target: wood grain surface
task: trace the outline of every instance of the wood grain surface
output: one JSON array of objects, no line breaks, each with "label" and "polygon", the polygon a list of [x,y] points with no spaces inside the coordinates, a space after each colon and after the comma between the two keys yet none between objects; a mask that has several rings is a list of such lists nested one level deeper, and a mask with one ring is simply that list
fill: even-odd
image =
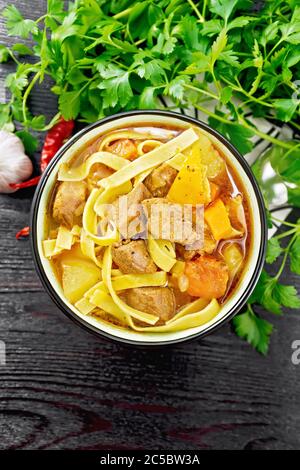
[{"label": "wood grain surface", "polygon": [[[294,366],[291,361],[291,341],[300,338],[300,311],[288,311],[281,317],[265,314],[276,326],[268,356],[264,358],[232,333],[228,324],[206,339],[173,347],[148,351],[131,349],[98,339],[76,326],[60,312],[44,291],[34,269],[29,241],[15,241],[15,232],[28,223],[32,190],[25,190],[12,196],[0,195],[0,341],[5,341],[7,354],[6,365],[0,365],[0,449],[183,449],[295,449],[300,447],[300,366]],[[46,112],[49,117],[55,114],[56,104],[46,85],[35,90],[31,103],[35,113]],[[46,0],[17,0],[16,5],[29,17],[39,17],[45,10]],[[13,66],[3,64],[0,69],[0,95],[4,95],[3,79]],[[1,22],[0,27],[0,43],[11,43]],[[284,279],[286,283],[300,285],[299,280],[287,273]],[[0,0],[0,9],[8,3]]]}]

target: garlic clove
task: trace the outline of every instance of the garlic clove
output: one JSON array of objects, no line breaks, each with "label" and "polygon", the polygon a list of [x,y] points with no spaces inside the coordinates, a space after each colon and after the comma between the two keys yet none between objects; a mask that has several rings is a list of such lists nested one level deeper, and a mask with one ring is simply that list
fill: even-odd
[{"label": "garlic clove", "polygon": [[24,145],[20,139],[16,135],[6,131],[2,130],[0,132],[0,193],[11,193],[17,191],[8,185],[12,183],[19,183],[29,178],[33,170],[33,166],[31,161],[25,153]]}]

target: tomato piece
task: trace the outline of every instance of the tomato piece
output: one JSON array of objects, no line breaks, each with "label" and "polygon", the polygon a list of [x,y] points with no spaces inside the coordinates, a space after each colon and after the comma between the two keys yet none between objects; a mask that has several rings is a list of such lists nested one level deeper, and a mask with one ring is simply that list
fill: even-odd
[{"label": "tomato piece", "polygon": [[228,268],[224,262],[213,257],[206,256],[202,256],[194,261],[190,261],[186,262],[185,273],[189,280],[189,287],[187,291],[191,296],[207,299],[220,298],[225,294],[227,287],[229,277]]},{"label": "tomato piece", "polygon": [[132,140],[128,139],[119,139],[111,144],[108,148],[109,151],[127,159],[133,159],[137,157],[138,155],[136,146]]}]

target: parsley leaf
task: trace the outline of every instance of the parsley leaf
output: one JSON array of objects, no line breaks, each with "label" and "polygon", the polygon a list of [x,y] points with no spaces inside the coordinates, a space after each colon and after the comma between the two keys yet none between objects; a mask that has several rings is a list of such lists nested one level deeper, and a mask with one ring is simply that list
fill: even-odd
[{"label": "parsley leaf", "polygon": [[219,16],[220,16],[227,22],[234,9],[236,5],[238,0],[211,0],[211,11],[215,13]]},{"label": "parsley leaf", "polygon": [[33,55],[33,51],[27,46],[24,44],[21,43],[17,43],[12,46],[12,50],[20,55]]},{"label": "parsley leaf", "polygon": [[72,12],[64,18],[63,22],[53,33],[53,40],[58,41],[63,41],[67,38],[71,36],[73,36],[79,33],[80,28],[78,25],[74,24],[76,19],[76,12]]},{"label": "parsley leaf", "polygon": [[109,107],[113,108],[117,106],[119,102],[122,107],[125,107],[133,96],[132,89],[129,80],[130,72],[122,73],[118,72],[115,77],[103,80],[98,87],[104,92],[102,93],[103,99],[103,105],[104,109]]},{"label": "parsley leaf", "polygon": [[286,122],[290,121],[295,113],[297,108],[300,102],[296,99],[275,99],[277,100],[272,101],[276,111],[276,117],[285,122]]},{"label": "parsley leaf", "polygon": [[33,155],[37,149],[38,145],[38,139],[28,132],[24,130],[20,130],[22,131],[17,131],[16,134],[22,141],[25,149],[26,154],[30,156],[34,156]]},{"label": "parsley leaf", "polygon": [[292,308],[296,308],[300,307],[300,299],[294,286],[283,285],[279,283],[276,277],[272,277],[264,270],[261,275],[260,279],[251,297],[251,302],[259,303],[268,310],[273,313],[278,315],[282,314],[282,306]]},{"label": "parsley leaf", "polygon": [[288,196],[288,201],[292,206],[300,208],[300,187],[291,188],[289,187],[287,188]]},{"label": "parsley leaf", "polygon": [[19,95],[22,90],[27,86],[28,82],[28,78],[26,73],[10,73],[12,74],[8,74],[5,80],[5,86],[10,89],[10,90],[12,94]]},{"label": "parsley leaf", "polygon": [[30,125],[32,129],[37,130],[43,130],[43,129],[45,126],[45,117],[44,115],[40,115],[38,116],[34,116],[31,120]]},{"label": "parsley leaf", "polygon": [[11,122],[11,112],[9,104],[0,103],[0,129],[2,129],[8,124]]},{"label": "parsley leaf", "polygon": [[269,264],[271,264],[280,256],[283,251],[282,247],[281,247],[279,242],[278,239],[274,238],[270,238],[272,239],[268,240],[267,250],[266,257],[266,262]]},{"label": "parsley leaf", "polygon": [[185,87],[184,86],[190,81],[190,77],[185,75],[184,75],[177,77],[171,81],[166,89],[168,93],[173,99],[181,101],[183,99],[185,91]]},{"label": "parsley leaf", "polygon": [[35,22],[29,19],[24,19],[22,15],[18,9],[13,5],[9,5],[3,10],[2,14],[6,20],[6,24],[9,35],[14,36],[18,36],[22,38],[28,38],[30,33],[36,34],[38,30]]},{"label": "parsley leaf", "polygon": [[233,318],[233,324],[236,334],[242,338],[243,338],[263,355],[267,354],[269,346],[270,336],[273,330],[273,325],[267,321],[259,317],[248,307],[244,313],[238,315]]},{"label": "parsley leaf", "polygon": [[225,48],[227,43],[227,35],[225,29],[223,29],[218,36],[214,42],[213,42],[211,50],[211,66],[213,67],[216,61]]},{"label": "parsley leaf", "polygon": [[60,19],[63,15],[64,5],[64,1],[62,0],[48,0],[47,3],[47,7],[48,14],[54,17],[55,18]]},{"label": "parsley leaf", "polygon": [[9,49],[3,45],[1,43],[0,46],[0,63],[2,63],[7,62],[7,61],[9,58]]},{"label": "parsley leaf", "polygon": [[179,24],[180,30],[182,37],[182,39],[185,45],[188,49],[194,50],[198,50],[199,46],[199,30],[197,26],[197,22],[196,18],[189,16],[185,16],[181,21]]},{"label": "parsley leaf", "polygon": [[153,109],[157,108],[156,89],[155,87],[145,87],[139,98],[139,107],[142,109]]},{"label": "parsley leaf", "polygon": [[239,151],[243,154],[245,154],[251,151],[253,147],[253,142],[250,140],[253,136],[253,132],[239,124],[226,124],[218,122],[215,118],[209,118],[209,123],[232,142]]},{"label": "parsley leaf", "polygon": [[294,243],[293,243],[289,252],[290,261],[290,265],[291,271],[295,273],[300,275],[300,235],[298,235]]},{"label": "parsley leaf", "polygon": [[270,154],[270,162],[274,170],[281,176],[284,181],[298,185],[300,184],[300,149],[295,147],[295,149],[291,148],[291,149],[288,153],[283,149],[275,146]]},{"label": "parsley leaf", "polygon": [[169,65],[163,61],[159,59],[153,59],[149,61],[145,61],[143,57],[144,54],[139,53],[135,57],[135,62],[137,66],[135,70],[140,77],[150,81],[154,85],[159,85],[165,81],[166,81],[166,74],[165,70],[169,70]]},{"label": "parsley leaf", "polygon": [[76,91],[72,91],[68,92],[64,92],[60,95],[59,100],[59,109],[63,116],[66,120],[76,119],[79,113],[80,109],[80,92]]}]

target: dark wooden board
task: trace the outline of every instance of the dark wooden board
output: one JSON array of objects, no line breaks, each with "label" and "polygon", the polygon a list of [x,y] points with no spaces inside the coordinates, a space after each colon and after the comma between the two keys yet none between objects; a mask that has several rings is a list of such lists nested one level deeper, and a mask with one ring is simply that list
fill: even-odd
[{"label": "dark wooden board", "polygon": [[[0,366],[0,449],[264,449],[295,449],[300,447],[300,382],[300,368],[291,363],[291,342],[300,338],[300,324],[299,311],[290,311],[280,318],[265,314],[276,326],[268,356],[264,358],[232,333],[228,324],[210,337],[171,348],[149,351],[130,349],[98,339],[76,326],[61,313],[44,291],[35,272],[28,241],[15,241],[15,232],[28,222],[32,191],[23,191],[12,196],[0,195],[0,341],[5,341],[7,350],[7,366]],[[56,103],[46,86],[36,90],[32,102],[35,113],[46,109],[49,117],[55,113]],[[45,11],[45,0],[19,1],[15,3],[29,17],[36,17]],[[13,67],[4,64],[0,69],[0,91],[3,92],[3,79]],[[287,273],[284,282],[300,286],[299,279]],[[0,21],[0,43],[10,42]],[[0,9],[6,5],[6,1],[0,0]]]}]

